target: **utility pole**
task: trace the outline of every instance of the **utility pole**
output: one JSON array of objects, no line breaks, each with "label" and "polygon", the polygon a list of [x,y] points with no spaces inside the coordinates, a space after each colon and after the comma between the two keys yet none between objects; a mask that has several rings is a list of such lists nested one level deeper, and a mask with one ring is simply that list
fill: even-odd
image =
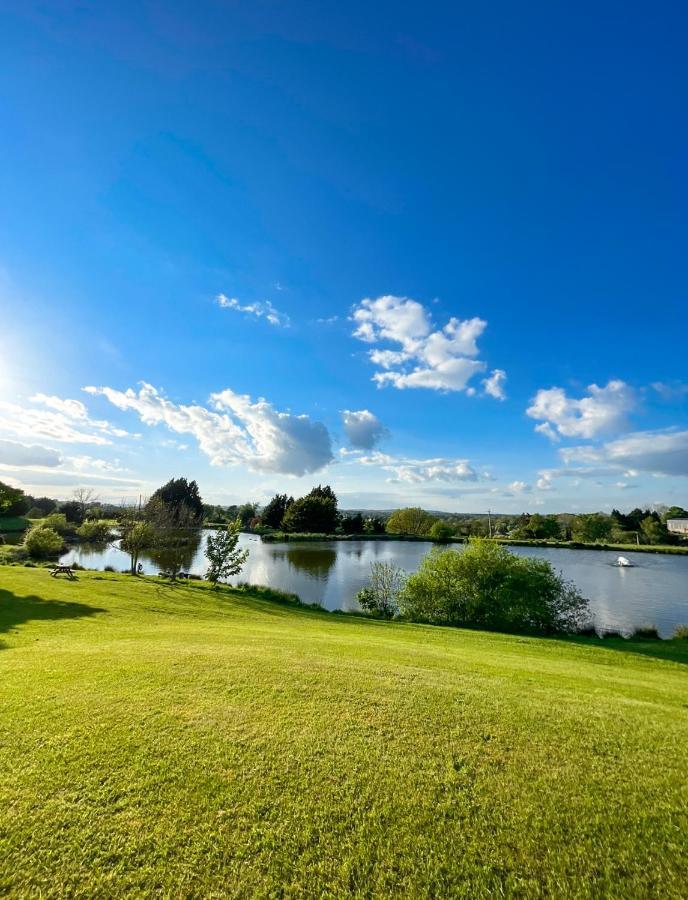
[{"label": "utility pole", "polygon": [[492,536],[491,513],[491,512],[488,508],[488,532],[490,539]]}]

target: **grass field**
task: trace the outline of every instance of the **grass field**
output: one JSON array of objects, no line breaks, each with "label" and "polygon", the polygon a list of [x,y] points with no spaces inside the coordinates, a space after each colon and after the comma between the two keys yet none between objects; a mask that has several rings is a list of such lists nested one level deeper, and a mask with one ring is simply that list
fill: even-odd
[{"label": "grass field", "polygon": [[44,570],[0,566],[0,894],[49,897],[176,896],[403,896],[414,897],[481,896],[686,897],[688,878],[688,641],[647,642],[539,639],[371,621],[267,601],[256,595],[91,572],[78,572],[78,582],[56,581]]}]

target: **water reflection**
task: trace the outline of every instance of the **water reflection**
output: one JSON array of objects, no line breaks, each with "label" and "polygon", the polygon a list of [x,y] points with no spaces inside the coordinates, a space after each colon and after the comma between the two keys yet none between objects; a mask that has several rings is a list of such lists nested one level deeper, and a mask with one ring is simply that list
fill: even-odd
[{"label": "water reflection", "polygon": [[287,544],[285,549],[273,545],[271,554],[274,560],[286,560],[289,566],[315,580],[327,581],[331,570],[336,563],[337,555],[336,551],[328,547],[323,548],[306,546],[291,546]]}]

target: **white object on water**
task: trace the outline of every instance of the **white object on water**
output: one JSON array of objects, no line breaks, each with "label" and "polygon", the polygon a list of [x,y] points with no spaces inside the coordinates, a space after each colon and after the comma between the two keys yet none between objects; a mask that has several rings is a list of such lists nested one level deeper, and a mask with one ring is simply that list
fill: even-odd
[{"label": "white object on water", "polygon": [[619,556],[616,561],[616,565],[620,567],[632,567],[633,563],[623,556]]}]

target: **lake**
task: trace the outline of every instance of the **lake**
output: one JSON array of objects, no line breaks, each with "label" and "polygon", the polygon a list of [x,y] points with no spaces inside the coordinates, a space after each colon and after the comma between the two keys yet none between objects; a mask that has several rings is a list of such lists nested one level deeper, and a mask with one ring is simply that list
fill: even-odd
[{"label": "lake", "polygon": [[[628,631],[637,626],[652,624],[667,638],[678,624],[688,624],[688,556],[678,556],[624,552],[634,567],[625,569],[614,566],[618,552],[526,547],[510,547],[515,554],[546,558],[589,599],[597,628]],[[240,545],[249,548],[250,555],[241,575],[232,582],[242,581],[269,586],[297,594],[303,602],[317,603],[328,609],[356,610],[355,594],[366,584],[372,561],[392,562],[410,572],[417,568],[421,559],[434,545],[425,542],[365,541],[265,544],[256,536],[241,534]],[[86,568],[101,569],[108,564],[119,571],[128,568],[128,556],[115,545],[103,546],[80,545],[63,555],[61,562],[78,562]],[[207,531],[203,532],[185,562],[183,570],[203,576],[207,567],[204,550]],[[142,560],[146,574],[155,573],[161,569],[150,557],[143,555]]]}]

